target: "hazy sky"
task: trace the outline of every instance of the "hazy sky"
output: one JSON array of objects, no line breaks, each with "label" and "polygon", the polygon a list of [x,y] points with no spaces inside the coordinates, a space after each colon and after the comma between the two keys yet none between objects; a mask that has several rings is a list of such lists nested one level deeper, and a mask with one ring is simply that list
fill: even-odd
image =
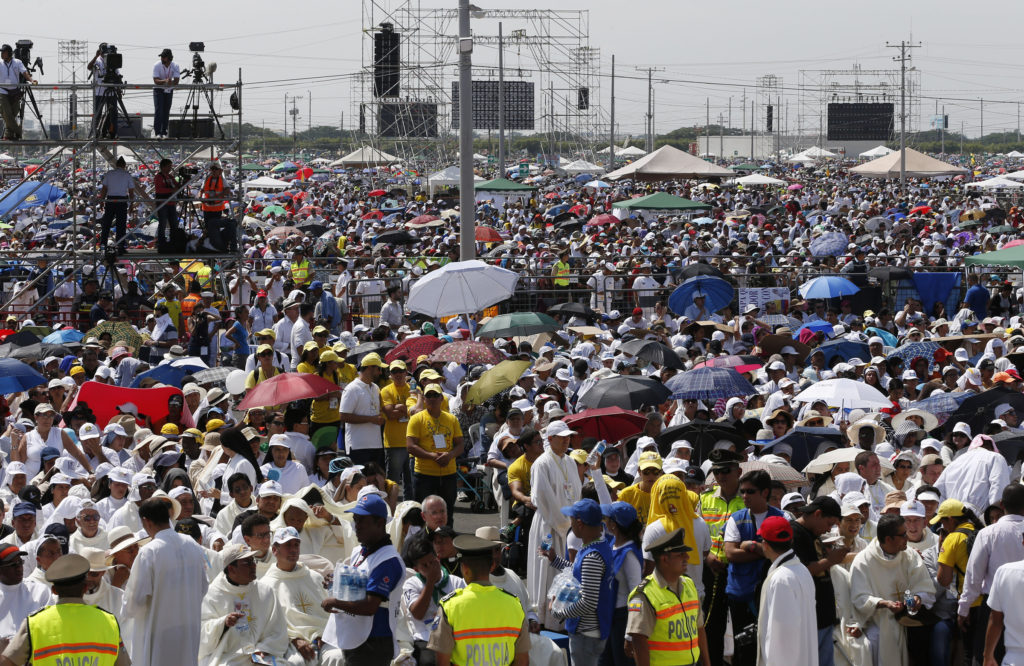
[{"label": "hazy sky", "polygon": [[[608,77],[612,53],[617,61],[617,118],[620,133],[643,133],[647,83],[636,67],[664,67],[656,75],[657,131],[704,123],[706,99],[710,99],[712,123],[727,110],[730,95],[733,99],[733,126],[741,125],[741,100],[746,86],[749,105],[757,77],[770,73],[783,78],[791,129],[796,125],[799,70],[849,67],[856,62],[865,69],[894,67],[895,51],[884,44],[912,38],[923,46],[913,52],[914,64],[922,74],[921,124],[927,126],[938,98],[957,131],[962,123],[968,136],[977,136],[982,122],[978,99],[985,98],[984,132],[1018,129],[1018,100],[1024,100],[1024,68],[1018,27],[1024,23],[1024,3],[998,2],[977,13],[979,5],[948,0],[867,0],[843,4],[788,0],[772,2],[688,2],[665,0],[566,2],[555,0],[543,3],[514,0],[493,4],[476,0],[482,8],[590,9],[590,46],[601,49],[602,75],[599,103],[606,108],[609,97]],[[312,96],[312,123],[337,125],[343,111],[347,128],[353,127],[353,76],[361,67],[362,5],[360,0],[247,1],[153,3],[118,0],[88,4],[47,0],[34,6],[23,32],[3,35],[6,42],[26,37],[36,42],[32,57],[42,56],[47,70],[40,83],[58,81],[57,39],[87,39],[91,55],[100,40],[116,44],[125,56],[124,73],[128,82],[148,82],[158,51],[170,46],[182,68],[190,65],[188,41],[205,41],[207,62],[218,62],[217,81],[233,80],[240,66],[245,83],[245,120],[279,130],[283,128],[285,94],[300,96],[298,127],[307,126],[308,96]],[[521,54],[508,52],[508,66],[535,67],[525,48]],[[487,66],[497,62],[493,47],[477,47],[476,61]],[[477,23],[481,33],[496,34],[496,21],[486,19]],[[422,1],[422,7],[455,7],[457,3]],[[142,105],[142,97],[129,99],[129,108]],[[175,96],[175,114],[184,100],[181,93]],[[38,94],[47,115],[44,87]],[[506,34],[517,25],[505,21]]]}]

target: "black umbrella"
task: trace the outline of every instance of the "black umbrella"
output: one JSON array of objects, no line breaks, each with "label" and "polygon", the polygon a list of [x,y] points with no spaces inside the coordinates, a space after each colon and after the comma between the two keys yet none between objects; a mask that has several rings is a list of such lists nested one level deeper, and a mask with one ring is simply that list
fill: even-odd
[{"label": "black umbrella", "polygon": [[686,265],[680,272],[681,276],[683,280],[702,275],[712,276],[721,278],[725,278],[724,274],[718,269],[713,266],[702,262]]},{"label": "black umbrella", "polygon": [[1018,413],[1024,413],[1024,394],[998,386],[967,398],[943,425],[948,432],[959,422],[966,422],[971,428],[972,432],[981,433],[988,424],[995,418],[994,411],[995,407],[1004,403],[1008,404]]},{"label": "black umbrella", "polygon": [[512,248],[512,246],[508,244],[501,244],[487,252],[484,256],[491,258],[496,258],[500,256],[509,252]]},{"label": "black umbrella", "polygon": [[299,223],[296,228],[306,233],[306,235],[312,237],[321,235],[327,231],[327,226],[323,224],[306,222],[308,223]]},{"label": "black umbrella", "polygon": [[555,229],[559,231],[566,231],[583,229],[582,228],[584,221],[574,217],[570,217],[569,219],[565,219],[555,224]]},{"label": "black umbrella", "polygon": [[635,339],[621,345],[620,350],[635,357],[640,358],[670,368],[685,370],[685,365],[675,351],[671,348],[658,341]]},{"label": "black umbrella", "polygon": [[998,452],[1002,454],[1011,467],[1015,465],[1024,452],[1024,438],[1018,433],[1014,433],[1010,431],[1004,431],[993,436],[994,443]]},{"label": "black umbrella", "polygon": [[39,337],[30,331],[23,330],[7,336],[4,340],[4,344],[7,344],[19,347],[23,347],[35,344],[39,344],[41,340]]},{"label": "black umbrella", "polygon": [[825,442],[832,442],[839,446],[844,446],[842,432],[831,428],[807,427],[796,427],[791,430],[781,437],[771,442],[762,449],[761,455],[774,453],[774,447],[784,443],[792,447],[791,465],[797,470],[803,470],[814,457],[819,446]]},{"label": "black umbrella", "polygon": [[672,393],[659,381],[649,377],[626,375],[619,375],[599,380],[581,397],[579,403],[585,408],[618,407],[635,411],[645,407],[653,407],[664,403]]},{"label": "black umbrella", "polygon": [[419,240],[404,229],[395,229],[381,233],[374,238],[375,247],[385,244],[396,245],[402,245],[413,244]]},{"label": "black umbrella", "polygon": [[0,346],[0,358],[11,358],[21,360],[31,360],[43,358],[42,346],[39,343],[22,346],[16,345],[12,343],[5,343]]},{"label": "black umbrella", "polygon": [[556,314],[582,317],[592,319],[597,317],[597,313],[585,304],[578,302],[570,302],[553,305],[546,310],[549,315]]},{"label": "black umbrella", "polygon": [[877,279],[882,282],[889,282],[895,280],[912,279],[912,272],[905,268],[894,266],[880,266],[871,269],[867,272],[868,277]]},{"label": "black umbrella", "polygon": [[350,350],[346,360],[358,366],[358,364],[364,356],[370,353],[378,353],[383,358],[390,349],[397,345],[390,341],[382,341],[378,342],[370,342],[361,344]]},{"label": "black umbrella", "polygon": [[655,438],[659,449],[663,457],[667,456],[671,448],[672,443],[679,440],[688,440],[693,446],[691,462],[698,465],[706,459],[716,443],[723,440],[729,441],[736,445],[736,450],[742,452],[750,445],[746,435],[730,424],[719,422],[712,422],[701,420],[695,420],[684,424],[671,427],[664,430]]}]

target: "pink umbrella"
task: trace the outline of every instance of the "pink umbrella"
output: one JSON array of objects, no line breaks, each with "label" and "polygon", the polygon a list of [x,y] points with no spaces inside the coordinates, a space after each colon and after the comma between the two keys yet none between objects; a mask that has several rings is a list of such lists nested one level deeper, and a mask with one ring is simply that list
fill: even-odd
[{"label": "pink umbrella", "polygon": [[587,225],[596,226],[618,224],[619,220],[613,215],[605,213],[605,214],[598,215],[590,219],[587,223]]},{"label": "pink umbrella", "polygon": [[790,185],[787,189],[790,190],[798,190],[803,188],[803,184],[795,183]]},{"label": "pink umbrella", "polygon": [[1004,245],[1001,249],[1006,249],[1021,245],[1024,245],[1024,239],[1017,239],[1009,242]]}]

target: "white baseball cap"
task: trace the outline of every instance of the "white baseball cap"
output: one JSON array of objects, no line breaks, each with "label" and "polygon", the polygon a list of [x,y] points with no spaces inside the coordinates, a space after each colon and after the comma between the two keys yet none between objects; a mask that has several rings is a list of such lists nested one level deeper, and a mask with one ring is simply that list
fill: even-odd
[{"label": "white baseball cap", "polygon": [[576,434],[576,431],[572,430],[563,420],[557,420],[549,423],[544,432],[544,436],[548,438],[555,436],[567,436]]},{"label": "white baseball cap", "polygon": [[80,440],[93,439],[99,438],[102,435],[100,430],[94,423],[86,423],[79,428],[78,435]]},{"label": "white baseball cap", "polygon": [[915,500],[908,500],[901,505],[900,510],[900,515],[904,517],[916,517],[925,518],[926,516],[925,506],[919,501]]},{"label": "white baseball cap", "polygon": [[689,441],[685,440],[678,440],[673,442],[670,448],[670,453],[682,449],[693,450],[693,445]]}]

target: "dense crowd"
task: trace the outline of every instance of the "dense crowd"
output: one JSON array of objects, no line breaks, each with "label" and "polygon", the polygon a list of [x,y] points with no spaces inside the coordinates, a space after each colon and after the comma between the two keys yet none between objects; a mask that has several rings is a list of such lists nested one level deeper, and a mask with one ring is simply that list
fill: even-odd
[{"label": "dense crowd", "polygon": [[[93,266],[53,264],[52,254],[95,240],[74,217],[100,214],[51,206],[14,212],[6,247],[26,251],[4,330],[4,375],[28,378],[4,391],[0,512],[0,636],[11,664],[26,662],[35,613],[64,599],[109,610],[121,632],[117,663],[466,664],[691,664],[891,664],[1014,663],[1024,652],[1019,615],[1011,610],[1024,558],[1020,360],[1024,347],[1020,285],[1003,272],[978,272],[963,263],[1016,237],[1021,213],[995,197],[965,193],[953,182],[898,189],[831,170],[776,169],[792,185],[766,189],[693,183],[591,185],[553,173],[538,173],[529,192],[479,201],[477,225],[497,234],[476,244],[490,265],[520,274],[515,293],[490,309],[437,318],[416,310],[414,285],[458,266],[458,215],[453,199],[401,188],[373,191],[392,171],[296,181],[286,194],[252,194],[238,211],[241,261],[196,257],[158,273],[131,256]],[[659,189],[699,202],[700,213],[628,212],[611,204]],[[171,228],[141,213],[127,223],[127,248],[163,242],[152,237]],[[489,510],[489,526],[457,533],[456,507]],[[197,219],[189,232],[200,250],[208,235]]]}]

